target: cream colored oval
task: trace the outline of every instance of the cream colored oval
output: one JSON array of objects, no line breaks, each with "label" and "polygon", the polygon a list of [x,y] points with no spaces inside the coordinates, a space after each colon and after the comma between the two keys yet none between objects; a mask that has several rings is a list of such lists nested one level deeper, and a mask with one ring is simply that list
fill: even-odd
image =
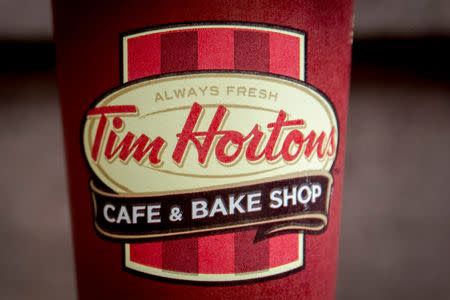
[{"label": "cream colored oval", "polygon": [[[83,138],[85,153],[90,166],[97,176],[107,185],[117,193],[173,194],[243,184],[305,171],[330,170],[335,156],[320,160],[315,157],[307,159],[303,156],[293,163],[287,163],[281,160],[270,163],[264,160],[258,163],[249,163],[243,155],[239,161],[231,165],[224,165],[217,161],[212,154],[206,166],[199,165],[197,158],[197,153],[194,147],[190,147],[182,166],[179,166],[172,161],[172,153],[177,142],[176,134],[181,132],[191,106],[195,101],[205,107],[205,113],[198,130],[206,130],[219,104],[223,105],[230,111],[222,129],[228,130],[238,130],[246,136],[256,123],[269,134],[265,126],[269,123],[275,121],[280,110],[287,111],[289,120],[301,118],[305,120],[307,126],[305,133],[311,130],[330,132],[332,128],[336,128],[335,142],[338,138],[336,117],[330,104],[324,96],[306,84],[277,77],[243,73],[214,73],[208,72],[177,75],[145,80],[128,85],[110,94],[99,101],[95,107],[118,105],[137,105],[140,116],[122,116],[126,123],[124,132],[131,131],[139,136],[142,132],[152,139],[160,135],[167,143],[161,156],[163,163],[160,167],[152,167],[147,159],[143,164],[137,164],[132,158],[127,164],[117,160],[110,162],[101,155],[97,163],[91,159],[91,150],[99,118],[87,118],[84,129]],[[231,86],[236,92],[238,87],[254,88],[259,90],[264,89],[278,96],[267,99],[247,95],[233,93]],[[174,95],[172,90],[195,88],[198,92],[196,96],[168,99]],[[220,95],[203,94],[198,88],[216,86]],[[157,92],[165,99],[157,98]]]}]

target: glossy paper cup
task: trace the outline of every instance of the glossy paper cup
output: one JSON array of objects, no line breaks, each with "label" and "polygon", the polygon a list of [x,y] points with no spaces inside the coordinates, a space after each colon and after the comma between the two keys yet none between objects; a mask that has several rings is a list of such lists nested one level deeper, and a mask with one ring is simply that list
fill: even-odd
[{"label": "glossy paper cup", "polygon": [[79,299],[138,299],[151,297],[157,299],[334,299],[343,172],[350,62],[352,1],[145,1],[107,2],[77,1],[54,1],[55,40],[57,48],[58,74],[65,135]]}]

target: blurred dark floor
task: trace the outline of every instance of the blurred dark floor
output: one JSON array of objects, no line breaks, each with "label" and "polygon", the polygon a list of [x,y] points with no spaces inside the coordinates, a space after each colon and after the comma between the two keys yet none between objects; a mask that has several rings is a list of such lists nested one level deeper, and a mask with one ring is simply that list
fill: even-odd
[{"label": "blurred dark floor", "polygon": [[[347,149],[346,182],[343,212],[338,289],[338,299],[449,299],[450,258],[450,195],[448,185],[450,161],[450,83],[443,78],[431,79],[420,72],[356,65],[353,76]],[[2,299],[75,299],[75,290],[67,200],[61,127],[54,76],[52,72],[12,73],[0,75],[0,149],[1,155],[0,188],[2,192],[0,215],[0,238],[3,242],[0,251],[0,289]]]}]

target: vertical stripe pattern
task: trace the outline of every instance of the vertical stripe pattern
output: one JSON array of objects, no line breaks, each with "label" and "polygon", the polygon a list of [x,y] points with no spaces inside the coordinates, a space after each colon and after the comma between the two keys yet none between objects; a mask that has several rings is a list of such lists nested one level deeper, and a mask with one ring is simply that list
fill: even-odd
[{"label": "vertical stripe pattern", "polygon": [[[198,36],[197,31],[181,31],[162,34],[161,39],[161,73],[167,73],[194,70],[198,70]],[[198,273],[198,238],[188,238],[168,240],[163,242],[163,269],[191,273]]]},{"label": "vertical stripe pattern", "polygon": [[198,32],[198,68],[203,70],[212,69],[234,69],[234,31],[231,29],[200,29]]},{"label": "vertical stripe pattern", "polygon": [[[200,29],[178,30],[144,35],[128,39],[127,50],[127,80],[133,80],[152,75],[195,70],[240,70],[266,72],[288,76],[298,79],[300,72],[300,43],[298,37],[274,32],[227,28],[198,28]],[[148,266],[166,270],[190,273],[219,274],[234,273],[242,273],[263,270],[292,262],[298,259],[299,234],[285,234],[254,243],[256,229],[248,229],[229,233],[187,238],[171,239],[161,242],[139,243],[130,244],[130,257],[131,261]]]},{"label": "vertical stripe pattern", "polygon": [[136,38],[133,38],[128,41],[128,61],[127,65],[128,69],[128,76],[127,81],[138,79],[148,76],[159,74],[161,73],[161,59],[160,34],[155,34],[153,35],[148,35]]},{"label": "vertical stripe pattern", "polygon": [[[234,69],[234,31],[231,29],[198,29],[198,69],[210,69],[217,70],[222,69]],[[199,273],[212,274],[235,273],[234,260],[234,251],[235,247],[234,242],[235,233],[228,233],[226,234],[219,234],[198,238],[198,253],[199,259],[198,263]]]},{"label": "vertical stripe pattern", "polygon": [[[238,30],[234,34],[234,55],[235,69],[239,70],[243,70],[264,72],[268,72],[270,63],[269,54],[269,34],[265,32]],[[266,269],[269,267],[269,244],[267,239],[255,243],[254,241],[257,229],[248,229],[235,233],[235,270],[237,273],[254,271]]]},{"label": "vertical stripe pattern", "polygon": [[163,261],[162,251],[162,247],[163,243],[161,242],[152,242],[148,243],[130,244],[130,254],[131,260],[135,262],[143,265],[150,266],[158,268],[163,268],[162,260]]},{"label": "vertical stripe pattern", "polygon": [[299,39],[296,37],[287,35],[283,35],[275,33],[270,33],[270,38],[269,42],[270,48],[270,72],[276,74],[287,76],[294,78],[299,79],[300,75],[300,46]]},{"label": "vertical stripe pattern", "polygon": [[234,34],[234,50],[235,54],[234,59],[235,65],[235,69],[240,70],[245,70],[267,72],[269,71],[269,33],[254,31],[236,30]]},{"label": "vertical stripe pattern", "polygon": [[[147,76],[156,75],[161,73],[161,34],[151,34],[128,39],[127,45],[127,51],[126,64],[128,77],[124,81],[129,81],[139,79]],[[130,244],[130,259],[135,262],[140,264],[157,268],[163,268],[163,262],[162,264],[163,257],[162,253],[163,246],[163,242],[153,242],[149,243],[144,243]]]},{"label": "vertical stripe pattern", "polygon": [[197,31],[179,31],[181,32],[164,33],[161,37],[161,73],[165,73],[178,72],[198,69],[197,35]]},{"label": "vertical stripe pattern", "polygon": [[[280,34],[271,32],[269,38],[270,65],[269,68],[271,73],[282,75],[299,79],[300,75],[300,46],[299,39],[293,36]],[[278,235],[269,239],[269,266],[272,267],[283,265],[298,259],[299,251],[299,237],[297,233]]]}]

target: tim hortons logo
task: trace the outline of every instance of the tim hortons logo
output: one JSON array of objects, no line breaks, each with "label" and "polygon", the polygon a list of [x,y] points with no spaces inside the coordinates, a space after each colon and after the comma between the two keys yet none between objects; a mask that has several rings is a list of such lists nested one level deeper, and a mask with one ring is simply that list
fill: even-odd
[{"label": "tim hortons logo", "polygon": [[337,123],[333,109],[324,95],[307,84],[280,77],[237,72],[191,73],[152,78],[126,85],[110,93],[97,102],[96,106],[88,111],[84,129],[84,148],[90,167],[101,181],[117,193],[148,193],[169,194],[190,192],[217,187],[241,185],[244,181],[267,180],[278,176],[311,171],[329,171],[335,158],[338,140]]},{"label": "tim hortons logo", "polygon": [[173,25],[122,35],[122,85],[99,98],[87,112],[84,120],[82,137],[85,156],[91,171],[90,187],[92,194],[95,226],[97,233],[109,243],[117,243],[124,247],[124,269],[136,275],[150,275],[154,278],[208,282],[239,282],[282,274],[305,267],[305,233],[326,231],[333,183],[331,172],[339,145],[338,121],[333,107],[326,95],[306,82],[306,34],[296,30],[249,23],[202,23]]},{"label": "tim hortons logo", "polygon": [[254,243],[279,233],[297,231],[322,231],[327,225],[332,179],[329,171],[335,159],[338,142],[338,127],[333,109],[326,96],[307,84],[283,77],[241,72],[191,72],[182,74],[154,77],[125,85],[101,98],[87,113],[83,135],[86,158],[97,179],[91,182],[94,204],[96,228],[100,234],[117,241],[168,239],[172,237],[213,234],[240,228],[258,227]]},{"label": "tim hortons logo", "polygon": [[[229,111],[224,105],[218,104],[213,117],[207,126],[207,131],[196,130],[200,125],[205,109],[201,104],[194,102],[191,107],[188,116],[180,133],[175,134],[178,140],[172,154],[172,161],[181,167],[190,143],[194,146],[198,163],[203,166],[207,166],[208,160],[212,158],[224,165],[235,163],[243,155],[247,161],[256,163],[262,160],[273,162],[280,159],[287,163],[297,160],[303,155],[308,159],[312,159],[313,155],[320,159],[334,157],[336,151],[335,132],[334,126],[329,132],[311,130],[304,133],[300,129],[306,127],[304,119],[287,120],[287,114],[284,110],[280,109],[275,121],[262,126],[256,123],[247,134],[236,130],[225,130],[224,120]],[[117,159],[127,165],[132,157],[139,164],[148,163],[153,166],[158,166],[162,164],[161,155],[167,144],[166,140],[160,136],[152,138],[143,133],[135,133],[128,131],[126,123],[120,116],[130,113],[139,113],[136,105],[119,105],[96,108],[88,112],[88,117],[99,117],[99,121],[91,151],[91,158],[97,163],[101,154],[109,163]],[[282,131],[287,131],[286,137],[281,138]],[[122,138],[118,137],[121,131],[126,132]],[[113,118],[111,127],[109,119]],[[105,131],[109,124],[111,129]],[[104,149],[103,153],[99,153],[100,149]],[[277,144],[282,146],[277,149]]]}]

